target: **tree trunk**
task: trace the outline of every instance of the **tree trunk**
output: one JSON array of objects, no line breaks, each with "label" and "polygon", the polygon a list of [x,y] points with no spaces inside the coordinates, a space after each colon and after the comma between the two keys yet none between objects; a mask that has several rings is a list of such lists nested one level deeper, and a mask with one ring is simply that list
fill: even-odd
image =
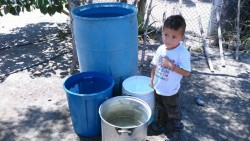
[{"label": "tree trunk", "polygon": [[217,21],[218,31],[217,30],[218,33],[219,47],[220,52],[221,64],[224,68],[225,67],[224,52],[223,53],[222,38],[221,30],[220,17],[219,7],[220,8],[219,6],[216,6],[216,17]]},{"label": "tree trunk", "polygon": [[151,13],[152,9],[152,1],[154,0],[150,0],[150,2],[148,8],[146,19],[144,23],[143,29],[144,29],[143,39],[143,43],[142,54],[140,66],[139,71],[139,75],[143,74],[142,73],[142,69],[144,62],[145,55],[146,45],[148,30],[149,17]]},{"label": "tree trunk", "polygon": [[218,36],[215,34],[217,33],[216,30],[216,9],[217,5],[221,5],[221,0],[214,0],[212,3],[211,7],[210,18],[209,27],[207,28],[209,28],[207,32],[207,35],[210,36],[216,36],[214,37]]},{"label": "tree trunk", "polygon": [[211,72],[214,72],[214,68],[209,54],[209,50],[204,34],[204,32],[202,24],[200,15],[197,7],[198,1],[195,2],[195,7],[198,20],[198,22],[200,30],[200,34],[202,38],[203,46],[202,45],[204,53],[206,60],[208,64],[208,66]]},{"label": "tree trunk", "polygon": [[237,11],[238,9],[237,16],[237,29],[236,27],[237,32],[237,36],[236,39],[237,37],[236,48],[236,60],[239,60],[239,52],[240,38],[240,26],[239,28],[240,20],[240,12],[241,8],[240,10],[241,4],[240,5],[241,1],[242,0],[238,0],[238,6]]},{"label": "tree trunk", "polygon": [[127,0],[120,0],[120,2],[127,3]]},{"label": "tree trunk", "polygon": [[137,8],[138,6],[138,15],[141,15],[143,18],[145,16],[146,8],[146,6],[147,0],[139,0],[138,4]]},{"label": "tree trunk", "polygon": [[[70,16],[70,23],[71,29],[72,39],[73,51],[73,55],[72,62],[69,73],[72,74],[73,74],[75,67],[78,61],[77,54],[77,52],[75,42],[74,32],[73,25],[73,19],[71,13]],[[69,7],[70,7],[69,11],[70,11],[74,8],[81,5],[81,0],[76,0],[78,1],[74,0],[69,0]]]}]

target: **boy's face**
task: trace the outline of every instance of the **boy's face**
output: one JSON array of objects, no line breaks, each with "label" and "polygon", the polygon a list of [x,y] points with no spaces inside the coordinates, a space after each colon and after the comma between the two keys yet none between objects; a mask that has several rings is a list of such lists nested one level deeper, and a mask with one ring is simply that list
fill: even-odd
[{"label": "boy's face", "polygon": [[167,48],[168,49],[173,49],[177,47],[181,41],[183,37],[183,33],[182,28],[178,29],[179,30],[175,30],[168,28],[163,28],[162,33],[162,38],[163,42]]}]

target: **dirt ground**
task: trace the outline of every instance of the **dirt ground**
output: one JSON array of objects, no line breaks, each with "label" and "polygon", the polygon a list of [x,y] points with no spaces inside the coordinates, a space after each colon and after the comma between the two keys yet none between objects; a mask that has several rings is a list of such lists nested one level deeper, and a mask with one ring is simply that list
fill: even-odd
[{"label": "dirt ground", "polygon": [[[0,103],[0,140],[7,141],[30,141],[28,140],[43,141],[75,141],[79,140],[90,141],[99,141],[102,137],[88,138],[84,138],[80,139],[74,132],[70,116],[65,92],[62,87],[64,79],[69,76],[69,70],[72,60],[71,38],[68,30],[60,30],[57,28],[66,29],[67,16],[61,14],[57,14],[51,17],[47,15],[41,15],[39,11],[34,12],[22,14],[18,17],[8,15],[0,18],[0,94],[1,98]],[[241,52],[241,60],[237,62],[234,58],[234,52],[229,50],[225,50],[226,67],[220,67],[219,50],[212,47],[212,60],[215,68],[215,72],[211,73],[207,65],[203,54],[194,52],[191,46],[192,62],[192,71],[191,76],[183,79],[180,92],[184,127],[184,140],[191,141],[246,141],[250,140],[250,101],[250,54],[246,52]],[[152,58],[152,54],[155,50],[157,46],[148,46],[146,52],[145,65],[143,68],[143,74],[148,76],[150,71],[149,64]],[[164,134],[159,135],[147,135],[147,141],[164,141]],[[205,101],[205,107],[199,106],[194,103],[194,98],[197,96],[203,97]]]}]

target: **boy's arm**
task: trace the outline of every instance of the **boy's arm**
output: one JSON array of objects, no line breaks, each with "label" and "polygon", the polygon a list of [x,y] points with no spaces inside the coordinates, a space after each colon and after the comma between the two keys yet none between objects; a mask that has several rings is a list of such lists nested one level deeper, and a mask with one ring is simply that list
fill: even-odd
[{"label": "boy's arm", "polygon": [[153,87],[154,76],[155,74],[156,66],[153,65],[151,72],[151,80],[149,85],[152,89]]},{"label": "boy's arm", "polygon": [[184,76],[190,76],[190,72],[183,69],[173,63],[168,59],[167,58],[163,58],[163,66],[169,68],[174,72],[175,72]]},{"label": "boy's arm", "polygon": [[173,64],[172,67],[172,71],[182,75],[185,76],[190,76],[190,72],[183,69],[178,66],[177,66]]}]

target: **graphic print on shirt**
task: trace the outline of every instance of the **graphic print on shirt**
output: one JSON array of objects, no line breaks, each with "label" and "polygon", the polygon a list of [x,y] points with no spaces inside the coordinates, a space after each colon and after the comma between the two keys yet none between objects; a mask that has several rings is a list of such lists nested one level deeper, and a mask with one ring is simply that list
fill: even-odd
[{"label": "graphic print on shirt", "polygon": [[[163,55],[160,55],[158,62],[158,63],[155,75],[157,77],[160,79],[167,81],[168,80],[168,76],[170,72],[170,69],[166,67],[163,67],[163,58],[167,57]],[[175,61],[176,60],[172,60],[170,61],[174,63]]]}]

